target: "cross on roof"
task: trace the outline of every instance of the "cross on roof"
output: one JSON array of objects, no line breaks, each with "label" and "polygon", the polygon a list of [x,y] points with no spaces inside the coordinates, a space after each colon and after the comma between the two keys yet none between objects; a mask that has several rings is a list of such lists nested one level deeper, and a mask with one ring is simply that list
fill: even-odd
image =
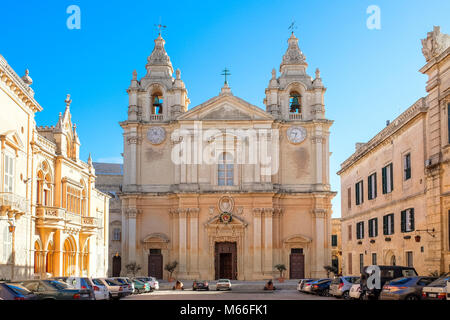
[{"label": "cross on roof", "polygon": [[225,67],[224,70],[223,70],[221,75],[224,75],[225,79],[224,83],[227,84],[227,76],[232,74],[228,72],[231,71]]},{"label": "cross on roof", "polygon": [[159,35],[161,35],[161,30],[166,28],[166,26],[161,24],[161,17],[160,19],[159,24],[155,24],[155,25],[157,28],[159,32]]},{"label": "cross on roof", "polygon": [[296,28],[297,30],[297,26],[295,20],[290,24],[291,25],[287,28],[293,33]]}]

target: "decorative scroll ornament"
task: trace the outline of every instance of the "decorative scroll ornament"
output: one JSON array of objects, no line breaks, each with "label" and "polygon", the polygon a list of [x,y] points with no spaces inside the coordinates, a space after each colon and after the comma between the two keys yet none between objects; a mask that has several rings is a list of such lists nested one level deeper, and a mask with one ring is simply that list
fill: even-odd
[{"label": "decorative scroll ornament", "polygon": [[440,27],[435,25],[433,31],[427,33],[427,38],[421,40],[423,48],[422,47],[422,52],[427,62],[440,54],[450,46],[450,35],[440,33]]}]

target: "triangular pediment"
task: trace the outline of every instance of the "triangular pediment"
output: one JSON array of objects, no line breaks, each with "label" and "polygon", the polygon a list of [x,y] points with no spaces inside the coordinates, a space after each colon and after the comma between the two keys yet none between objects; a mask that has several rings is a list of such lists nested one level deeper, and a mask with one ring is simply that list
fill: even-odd
[{"label": "triangular pediment", "polygon": [[247,227],[248,223],[242,218],[236,215],[233,215],[231,221],[227,223],[223,223],[220,218],[220,214],[211,218],[205,223],[205,227],[216,227],[233,228],[238,227],[243,228]]},{"label": "triangular pediment", "polygon": [[271,121],[274,119],[271,115],[260,108],[249,103],[237,97],[227,94],[229,95],[220,95],[209,100],[202,104],[191,109],[176,119],[182,121],[225,121],[229,120],[233,121],[251,121],[255,120],[266,121]]}]

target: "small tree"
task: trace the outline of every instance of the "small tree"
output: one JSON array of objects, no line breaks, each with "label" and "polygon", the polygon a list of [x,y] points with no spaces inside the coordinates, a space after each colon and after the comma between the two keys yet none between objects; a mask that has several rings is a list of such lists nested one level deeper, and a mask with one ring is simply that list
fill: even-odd
[{"label": "small tree", "polygon": [[330,273],[334,273],[332,274],[337,275],[338,271],[337,267],[333,266],[324,266],[324,270],[325,269],[327,273],[327,276],[329,279]]},{"label": "small tree", "polygon": [[129,273],[130,273],[135,277],[139,271],[140,269],[141,271],[141,266],[139,265],[135,262],[131,262],[125,266],[128,274]]},{"label": "small tree", "polygon": [[178,264],[178,262],[176,261],[172,261],[174,262],[170,262],[165,265],[165,270],[169,272],[169,278],[172,278],[172,275],[176,268]]},{"label": "small tree", "polygon": [[284,277],[283,276],[283,272],[287,270],[285,265],[283,264],[276,264],[274,268],[278,270],[280,273],[280,278]]}]

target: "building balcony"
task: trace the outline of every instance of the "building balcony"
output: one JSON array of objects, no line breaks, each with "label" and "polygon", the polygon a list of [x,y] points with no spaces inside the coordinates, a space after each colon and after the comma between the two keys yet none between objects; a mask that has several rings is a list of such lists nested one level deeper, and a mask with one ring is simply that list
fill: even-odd
[{"label": "building balcony", "polygon": [[150,121],[153,122],[163,121],[164,119],[164,115],[162,114],[151,114],[150,117]]},{"label": "building balcony", "polygon": [[9,192],[0,193],[0,216],[3,216],[7,214],[11,217],[15,215],[16,219],[27,212],[30,205],[30,201],[23,197],[14,193]]},{"label": "building balcony", "polygon": [[302,114],[300,113],[289,113],[289,120],[302,120]]},{"label": "building balcony", "polygon": [[81,232],[88,233],[94,233],[98,226],[98,219],[94,217],[90,217],[82,216],[79,214],[68,212],[66,209],[62,208],[46,206],[37,206],[36,209],[37,223],[37,227],[41,228],[60,229],[68,229],[77,230]]}]

